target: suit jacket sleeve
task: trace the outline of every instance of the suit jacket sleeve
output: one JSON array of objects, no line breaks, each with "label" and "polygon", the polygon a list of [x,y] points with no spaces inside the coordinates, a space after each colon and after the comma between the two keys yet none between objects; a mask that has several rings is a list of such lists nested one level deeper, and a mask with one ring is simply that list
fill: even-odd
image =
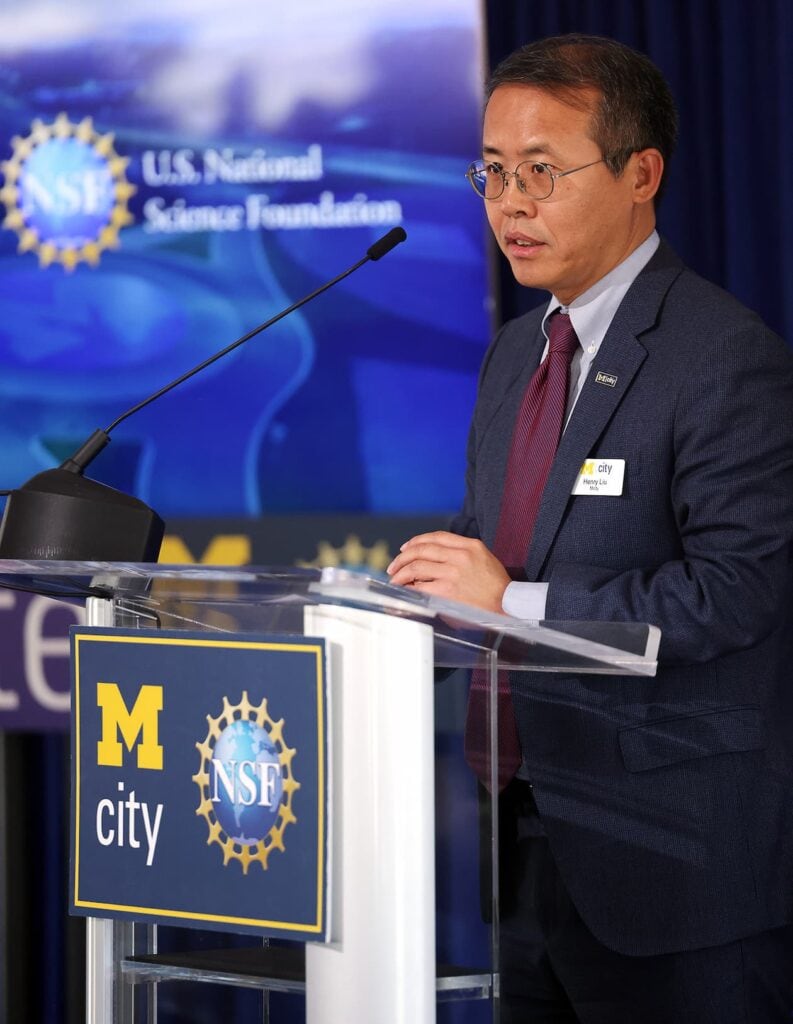
[{"label": "suit jacket sleeve", "polygon": [[[658,394],[658,403],[672,401],[672,471],[666,488],[671,506],[678,550],[675,558],[638,565],[591,564],[550,557],[543,575],[549,582],[548,619],[642,621],[658,625],[662,631],[661,661],[703,662],[730,652],[753,647],[790,618],[793,583],[793,353],[757,320],[704,345],[681,374],[679,384],[671,372],[667,394]],[[654,410],[647,407],[647,431],[652,433]],[[648,514],[648,540],[652,543],[653,517]],[[664,535],[664,548],[669,551],[670,538]]]}]

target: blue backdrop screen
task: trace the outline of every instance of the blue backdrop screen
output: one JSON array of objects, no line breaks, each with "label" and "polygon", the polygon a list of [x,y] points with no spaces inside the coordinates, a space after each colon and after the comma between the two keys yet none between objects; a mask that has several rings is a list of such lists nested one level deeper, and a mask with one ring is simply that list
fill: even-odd
[{"label": "blue backdrop screen", "polygon": [[453,509],[461,498],[466,430],[488,325],[483,214],[462,173],[479,148],[482,40],[477,0],[304,1],[286,6],[251,0],[140,0],[121,6],[78,0],[62,8],[19,1],[0,12],[0,198],[4,207],[0,279],[0,487],[17,486],[33,473],[61,462],[95,427],[105,427],[128,407],[356,261],[378,237],[401,223],[409,241],[119,427],[88,474],[141,497],[164,515],[242,515],[299,510],[413,512]]}]

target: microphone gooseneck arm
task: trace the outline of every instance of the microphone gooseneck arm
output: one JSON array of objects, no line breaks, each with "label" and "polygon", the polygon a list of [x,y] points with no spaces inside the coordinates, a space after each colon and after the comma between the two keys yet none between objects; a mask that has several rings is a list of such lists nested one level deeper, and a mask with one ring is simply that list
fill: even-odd
[{"label": "microphone gooseneck arm", "polygon": [[368,261],[378,261],[407,237],[403,228],[397,226],[370,246],[365,256],[346,270],[221,350],[201,362],[135,405],[119,416],[104,430],[96,429],[79,449],[63,462],[60,468],[81,475],[85,469],[110,441],[110,433],[123,421],[237,348],[350,275]]}]

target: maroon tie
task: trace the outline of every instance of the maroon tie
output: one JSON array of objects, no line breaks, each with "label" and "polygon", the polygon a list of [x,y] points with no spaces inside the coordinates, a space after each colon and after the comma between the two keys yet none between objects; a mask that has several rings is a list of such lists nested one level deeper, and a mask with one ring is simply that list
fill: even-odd
[{"label": "maroon tie", "polygon": [[[521,579],[544,488],[562,433],[567,403],[570,361],[579,344],[568,314],[557,312],[549,318],[549,348],[547,356],[534,373],[524,394],[513,431],[493,552],[513,579]],[[490,776],[488,717],[488,672],[477,668],[472,675],[464,742],[466,760],[489,789]],[[521,752],[510,692],[508,672],[498,672],[498,782],[500,791],[514,775],[521,762]]]}]

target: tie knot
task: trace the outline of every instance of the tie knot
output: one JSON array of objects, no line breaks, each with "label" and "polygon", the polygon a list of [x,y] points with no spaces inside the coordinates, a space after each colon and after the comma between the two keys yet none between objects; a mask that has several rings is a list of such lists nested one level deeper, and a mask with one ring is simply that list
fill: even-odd
[{"label": "tie knot", "polygon": [[556,312],[549,318],[549,353],[564,354],[569,362],[579,343],[569,315],[564,313]]}]

